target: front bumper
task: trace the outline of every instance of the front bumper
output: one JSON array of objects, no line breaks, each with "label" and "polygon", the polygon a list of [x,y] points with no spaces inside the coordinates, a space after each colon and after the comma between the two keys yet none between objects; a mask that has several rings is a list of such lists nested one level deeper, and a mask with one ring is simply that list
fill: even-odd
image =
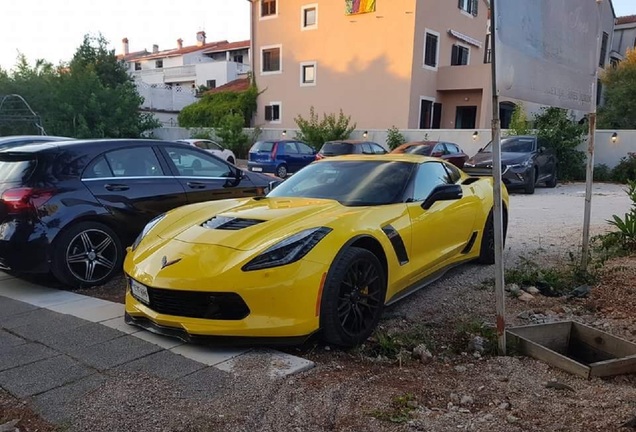
[{"label": "front bumper", "polygon": [[[532,167],[513,167],[505,165],[502,168],[502,182],[509,188],[521,187],[527,184],[529,177],[530,179]],[[477,166],[473,167],[466,167],[465,165],[463,171],[470,175],[479,176],[492,176],[493,174],[492,167],[481,167]]]},{"label": "front bumper", "polygon": [[[188,257],[181,262],[161,270],[153,276],[146,272],[143,265],[133,266],[129,253],[124,267],[128,276],[149,287],[173,292],[171,301],[179,302],[179,296],[195,291],[203,293],[233,293],[239,296],[248,308],[247,316],[235,315],[227,319],[213,319],[189,316],[181,316],[158,312],[153,306],[152,295],[149,304],[145,304],[131,294],[129,282],[125,300],[125,309],[129,322],[162,334],[168,334],[188,340],[212,336],[248,338],[306,338],[319,329],[319,304],[324,274],[327,270],[326,265],[305,260],[277,268],[243,272],[240,265],[230,265],[231,256],[223,256],[218,247],[208,246],[207,249],[216,250],[217,256],[201,255],[196,259]],[[211,265],[205,266],[202,262],[212,258],[217,263],[225,263],[219,266]],[[240,254],[239,251],[227,250],[226,254]]]}]

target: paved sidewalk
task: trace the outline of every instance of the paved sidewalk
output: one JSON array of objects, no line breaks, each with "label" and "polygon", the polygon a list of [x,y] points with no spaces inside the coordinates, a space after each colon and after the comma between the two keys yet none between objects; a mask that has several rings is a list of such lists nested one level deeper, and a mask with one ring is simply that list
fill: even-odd
[{"label": "paved sidewalk", "polygon": [[225,383],[231,381],[234,368],[241,356],[258,356],[264,366],[262,372],[273,379],[309,369],[314,365],[308,360],[271,350],[229,349],[186,344],[178,340],[157,335],[126,325],[123,321],[123,305],[59,290],[43,287],[0,273],[0,387],[19,398],[30,400],[38,413],[48,420],[57,423],[64,421],[84,394],[99,387],[120,371],[139,372],[173,381],[182,386],[196,386],[196,391],[215,392]]}]

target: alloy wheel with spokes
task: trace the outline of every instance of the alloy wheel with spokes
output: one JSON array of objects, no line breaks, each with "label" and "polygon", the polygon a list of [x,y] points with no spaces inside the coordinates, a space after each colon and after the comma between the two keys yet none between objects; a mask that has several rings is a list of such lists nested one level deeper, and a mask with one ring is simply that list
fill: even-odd
[{"label": "alloy wheel with spokes", "polygon": [[329,343],[347,347],[354,346],[363,342],[367,339],[377,325],[384,307],[386,292],[386,280],[384,270],[377,257],[370,250],[354,247],[350,247],[338,254],[334,261],[325,282],[321,303],[320,323],[324,340]]},{"label": "alloy wheel with spokes", "polygon": [[99,285],[111,278],[121,267],[123,256],[123,252],[120,240],[110,228],[96,222],[84,222],[78,224],[61,234],[55,243],[52,264],[52,272],[58,279],[68,285],[79,287]]}]

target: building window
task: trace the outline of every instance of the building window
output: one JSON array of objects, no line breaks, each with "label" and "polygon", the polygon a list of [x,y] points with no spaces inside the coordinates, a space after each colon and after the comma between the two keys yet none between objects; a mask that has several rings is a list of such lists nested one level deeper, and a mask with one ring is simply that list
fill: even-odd
[{"label": "building window", "polygon": [[420,96],[420,110],[419,129],[430,129],[431,127],[433,117],[434,101]]},{"label": "building window", "polygon": [[484,48],[484,63],[488,63],[487,64],[491,63],[492,54],[491,43],[491,35],[487,33]]},{"label": "building window", "polygon": [[273,102],[265,106],[265,120],[269,122],[276,123],[280,123],[281,119],[281,106],[279,102]]},{"label": "building window", "polygon": [[281,46],[273,46],[269,47],[263,47],[261,50],[262,56],[261,54],[262,62],[261,69],[262,73],[278,73],[282,71],[281,62]]},{"label": "building window", "polygon": [[474,129],[476,124],[477,106],[457,106],[456,108],[455,129]]},{"label": "building window", "polygon": [[234,62],[242,64],[243,62],[243,55],[238,54],[233,56],[233,60]]},{"label": "building window", "polygon": [[600,67],[604,67],[607,54],[608,40],[609,36],[607,32],[603,32],[602,39],[600,56],[599,61],[599,65]]},{"label": "building window", "polygon": [[474,16],[478,16],[478,0],[458,0],[458,5],[459,9],[465,12]]},{"label": "building window", "polygon": [[469,59],[469,48],[459,45],[453,45],[452,48],[451,65],[457,66],[458,65],[468,65]]},{"label": "building window", "polygon": [[142,66],[140,62],[135,62],[134,65],[134,70],[137,71],[141,70],[142,68]]},{"label": "building window", "polygon": [[313,29],[317,28],[318,12],[318,7],[316,3],[311,5],[303,6],[301,9],[301,29],[304,30]]},{"label": "building window", "polygon": [[427,30],[425,34],[424,61],[424,65],[430,68],[437,68],[438,62],[438,52],[439,34],[431,31]]},{"label": "building window", "polygon": [[277,15],[277,0],[261,0],[261,17],[273,17]]},{"label": "building window", "polygon": [[312,86],[316,84],[316,62],[308,62],[300,64],[300,82],[301,86]]},{"label": "building window", "polygon": [[208,89],[212,89],[216,88],[216,80],[207,80],[206,82],[206,86]]},{"label": "building window", "polygon": [[601,81],[599,80],[597,80],[596,99],[596,105],[599,106],[601,105],[602,101],[602,94],[603,90]]},{"label": "building window", "polygon": [[163,60],[156,60],[155,62],[155,66],[157,69],[162,68],[163,68]]}]

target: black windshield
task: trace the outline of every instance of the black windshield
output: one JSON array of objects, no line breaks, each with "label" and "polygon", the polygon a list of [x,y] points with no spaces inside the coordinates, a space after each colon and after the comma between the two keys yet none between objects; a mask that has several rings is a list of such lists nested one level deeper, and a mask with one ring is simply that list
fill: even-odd
[{"label": "black windshield", "polygon": [[[514,137],[510,138],[506,138],[501,141],[501,152],[518,153],[529,153],[535,150],[534,145],[535,139],[531,137]],[[492,152],[492,142],[489,142],[486,146],[481,152]]]},{"label": "black windshield", "polygon": [[354,153],[353,148],[353,144],[349,143],[328,142],[323,145],[320,151],[321,154],[326,155],[342,155]]}]

